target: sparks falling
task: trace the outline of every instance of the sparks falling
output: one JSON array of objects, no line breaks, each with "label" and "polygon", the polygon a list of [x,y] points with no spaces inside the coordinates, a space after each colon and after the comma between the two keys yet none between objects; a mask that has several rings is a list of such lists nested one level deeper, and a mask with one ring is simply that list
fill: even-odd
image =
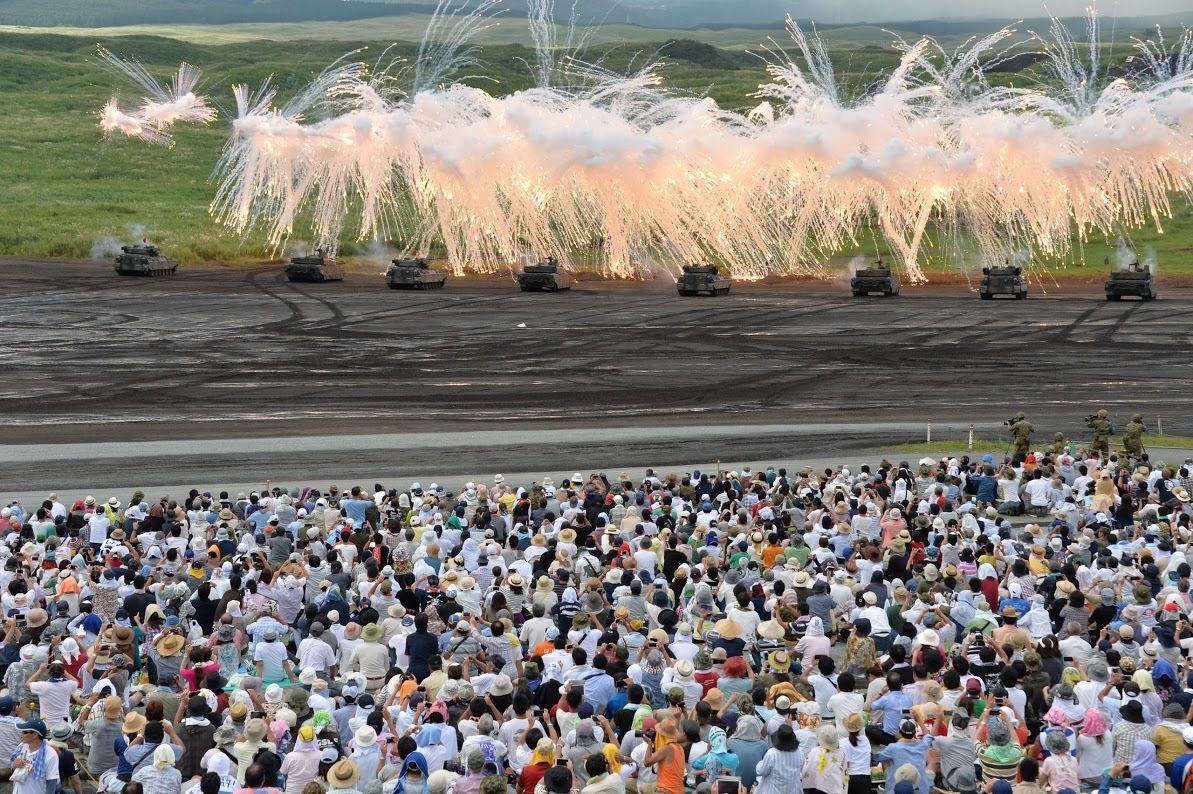
[{"label": "sparks falling", "polygon": [[[883,233],[911,282],[924,280],[919,261],[932,222],[967,231],[989,257],[1030,246],[1051,255],[1065,253],[1077,236],[1164,221],[1172,192],[1193,193],[1193,41],[1185,34],[1169,52],[1163,43],[1138,44],[1140,70],[1128,79],[1099,81],[1095,17],[1088,55],[1059,23],[1037,38],[1052,76],[1046,86],[1005,88],[990,86],[980,64],[999,58],[1008,29],[949,53],[930,39],[902,45],[901,63],[880,85],[856,101],[843,100],[823,43],[789,20],[797,60],[774,46],[759,105],[748,113],[727,112],[711,101],[666,91],[657,64],[625,77],[560,55],[553,45],[549,0],[540,0],[530,17],[539,51],[535,88],[500,97],[452,80],[457,66],[472,62],[474,36],[486,29],[488,16],[449,18],[453,0],[441,0],[436,47],[423,45],[409,90],[396,90],[391,70],[336,64],[293,100],[279,108],[272,87],[235,89],[238,110],[221,164],[212,215],[239,233],[258,226],[280,247],[306,212],[323,247],[334,250],[347,231],[364,240],[397,235],[415,252],[441,242],[454,272],[494,272],[530,252],[567,261],[578,250],[597,251],[609,275],[639,277],[661,262],[717,261],[741,278],[819,270],[827,255],[858,243],[861,232],[872,227]],[[121,110],[104,122],[128,134]]]},{"label": "sparks falling", "polygon": [[97,54],[108,66],[137,86],[145,94],[135,108],[122,108],[117,97],[112,97],[100,112],[100,129],[108,136],[120,136],[136,138],[150,143],[172,145],[171,128],[180,123],[209,123],[216,118],[216,111],[208,105],[206,99],[193,92],[201,77],[200,70],[184,62],[173,77],[169,87],[165,87],[150,74],[140,62],[132,59],[122,59],[100,46]]}]

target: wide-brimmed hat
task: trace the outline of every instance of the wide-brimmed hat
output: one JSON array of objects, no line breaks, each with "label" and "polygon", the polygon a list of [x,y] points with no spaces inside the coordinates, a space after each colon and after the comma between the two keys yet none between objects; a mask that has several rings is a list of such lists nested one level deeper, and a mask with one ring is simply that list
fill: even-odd
[{"label": "wide-brimmed hat", "polygon": [[569,527],[561,530],[558,537],[561,542],[566,543],[574,543],[577,537],[575,530]]},{"label": "wide-brimmed hat", "polygon": [[124,718],[122,725],[122,732],[126,734],[139,734],[145,727],[147,723],[147,719],[143,714],[136,712],[129,712]]},{"label": "wide-brimmed hat", "polygon": [[774,651],[769,654],[768,661],[771,668],[780,672],[786,672],[790,669],[791,661],[789,654],[784,651]]},{"label": "wide-brimmed hat", "polygon": [[516,573],[511,573],[507,580],[507,584],[512,587],[524,587],[525,581],[521,575],[515,572]]},{"label": "wide-brimmed hat", "polygon": [[742,635],[742,628],[737,622],[730,618],[723,618],[715,624],[716,631],[723,639],[739,639]]},{"label": "wide-brimmed hat", "polygon": [[805,588],[809,586],[811,579],[807,571],[800,570],[793,578],[793,586],[797,588]]},{"label": "wide-brimmed hat", "polygon": [[375,729],[368,725],[363,725],[356,729],[354,736],[355,743],[357,747],[371,747],[377,742],[377,734]]},{"label": "wide-brimmed hat", "polygon": [[218,519],[222,521],[231,521],[236,520],[236,516],[234,514],[229,508],[224,508],[220,510],[218,515]]},{"label": "wide-brimmed hat", "polygon": [[48,614],[44,609],[38,608],[32,608],[26,615],[27,625],[31,628],[37,628],[45,625],[48,621]]},{"label": "wide-brimmed hat", "polygon": [[340,758],[328,771],[327,776],[328,782],[339,788],[349,788],[355,785],[360,779],[360,770],[357,764],[349,758]]},{"label": "wide-brimmed hat", "polygon": [[659,735],[675,740],[679,740],[681,736],[680,728],[677,722],[674,718],[668,717],[658,722],[656,726],[656,730]]},{"label": "wide-brimmed hat", "polygon": [[694,668],[692,662],[687,660],[680,660],[676,665],[674,669],[674,676],[677,681],[685,682],[693,680],[694,672]]},{"label": "wide-brimmed hat", "polygon": [[375,642],[381,639],[383,635],[382,629],[376,623],[368,623],[363,629],[361,635],[364,641]]},{"label": "wide-brimmed hat", "polygon": [[776,621],[772,619],[760,623],[756,630],[757,635],[765,639],[782,639],[785,634],[783,627]]},{"label": "wide-brimmed hat", "polygon": [[490,687],[490,694],[496,696],[510,695],[513,690],[513,685],[509,676],[502,674],[495,677]]},{"label": "wide-brimmed hat", "polygon": [[268,727],[264,720],[259,718],[249,719],[245,726],[244,733],[247,740],[253,742],[259,742],[264,739],[268,731]]},{"label": "wide-brimmed hat", "polygon": [[387,609],[387,613],[390,617],[397,618],[405,617],[407,612],[404,606],[400,603],[393,603]]},{"label": "wide-brimmed hat", "polygon": [[550,578],[544,575],[539,577],[536,583],[536,590],[546,592],[553,590],[553,584]]},{"label": "wide-brimmed hat", "polygon": [[547,540],[545,536],[541,534],[535,534],[531,539],[531,545],[538,547],[545,547],[547,544]]},{"label": "wide-brimmed hat", "polygon": [[160,636],[155,640],[154,644],[160,654],[167,657],[172,656],[180,652],[186,642],[181,635],[172,632]]}]

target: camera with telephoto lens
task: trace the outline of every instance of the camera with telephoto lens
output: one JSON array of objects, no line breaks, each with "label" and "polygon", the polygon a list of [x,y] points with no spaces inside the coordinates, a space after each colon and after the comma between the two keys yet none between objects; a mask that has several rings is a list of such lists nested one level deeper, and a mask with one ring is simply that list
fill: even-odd
[{"label": "camera with telephoto lens", "polygon": [[1089,424],[1098,419],[1097,414],[1090,414],[1084,418],[1084,423]]}]

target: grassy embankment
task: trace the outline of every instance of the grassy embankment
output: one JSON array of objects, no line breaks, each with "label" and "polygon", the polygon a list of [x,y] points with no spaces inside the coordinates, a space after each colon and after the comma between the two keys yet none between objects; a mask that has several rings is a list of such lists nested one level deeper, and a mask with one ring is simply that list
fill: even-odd
[{"label": "grassy embankment", "polygon": [[[210,179],[226,137],[233,108],[230,87],[238,81],[256,85],[271,74],[285,97],[347,51],[366,45],[374,58],[390,40],[415,40],[426,22],[415,16],[353,22],[82,30],[0,32],[0,95],[9,121],[0,149],[0,168],[10,178],[0,196],[0,256],[86,258],[101,237],[130,238],[130,227],[140,227],[182,261],[254,261],[269,257],[262,235],[236,236],[216,225],[206,211],[215,188]],[[184,59],[205,69],[205,91],[219,104],[222,118],[210,127],[179,129],[172,150],[124,140],[103,141],[96,126],[96,112],[116,88],[131,99],[132,92],[93,57],[96,43],[136,56],[164,78]],[[709,96],[725,107],[743,110],[759,101],[751,95],[766,77],[762,62],[743,49],[773,36],[781,41],[781,31],[733,29],[681,33],[611,25],[593,33],[591,52],[619,71],[644,62],[670,34],[695,36],[726,49],[682,53],[687,57],[671,59],[663,75],[674,90]],[[887,33],[873,27],[826,31],[841,77],[854,87],[868,83],[898,60]],[[534,60],[519,25],[507,21],[486,36],[480,85],[498,93],[518,90],[531,84],[524,62]],[[1132,232],[1134,243],[1157,249],[1163,274],[1193,274],[1193,209],[1180,202],[1164,236],[1148,231]],[[1102,260],[1111,250],[1102,238],[1084,246],[1085,268],[1077,267],[1078,257],[1054,265],[1054,273],[1101,276]],[[925,260],[930,271],[949,271],[958,245],[935,237]],[[873,254],[868,234],[857,251],[842,251],[842,257]],[[411,57],[415,47],[403,44],[391,53]]]}]

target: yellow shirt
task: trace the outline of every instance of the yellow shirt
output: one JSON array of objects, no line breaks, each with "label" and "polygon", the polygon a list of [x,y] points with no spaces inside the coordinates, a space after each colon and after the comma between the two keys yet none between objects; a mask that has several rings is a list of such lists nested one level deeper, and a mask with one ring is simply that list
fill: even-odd
[{"label": "yellow shirt", "polygon": [[1181,732],[1165,725],[1161,725],[1156,728],[1153,737],[1153,741],[1157,748],[1157,760],[1162,764],[1170,764],[1186,752]]}]

